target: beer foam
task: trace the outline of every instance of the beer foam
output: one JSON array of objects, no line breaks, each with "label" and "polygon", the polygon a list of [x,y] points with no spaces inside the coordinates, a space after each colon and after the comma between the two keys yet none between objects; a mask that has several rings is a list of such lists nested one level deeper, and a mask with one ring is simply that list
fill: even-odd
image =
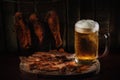
[{"label": "beer foam", "polygon": [[75,31],[82,33],[86,33],[99,31],[99,26],[98,22],[88,19],[86,20],[78,20],[80,21],[76,22],[75,27]]}]

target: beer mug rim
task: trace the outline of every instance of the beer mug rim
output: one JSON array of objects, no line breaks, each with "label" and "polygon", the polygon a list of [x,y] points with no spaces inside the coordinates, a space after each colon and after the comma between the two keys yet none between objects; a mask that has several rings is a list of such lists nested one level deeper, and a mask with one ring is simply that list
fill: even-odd
[{"label": "beer mug rim", "polygon": [[78,32],[83,33],[87,33],[99,31],[99,26],[98,22],[90,19],[85,19],[87,20],[84,19],[82,20],[80,20],[75,23],[75,31]]}]

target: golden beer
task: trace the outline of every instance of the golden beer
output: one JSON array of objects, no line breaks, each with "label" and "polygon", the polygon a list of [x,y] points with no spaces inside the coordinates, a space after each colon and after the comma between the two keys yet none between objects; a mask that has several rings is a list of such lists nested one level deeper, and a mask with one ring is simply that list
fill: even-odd
[{"label": "golden beer", "polygon": [[88,20],[85,21],[84,19],[84,21],[80,23],[81,22],[75,23],[78,25],[75,25],[75,61],[78,63],[84,63],[88,62],[86,63],[92,62],[97,59],[98,55],[98,39],[99,41],[98,36],[98,24],[96,29],[96,24],[95,26],[94,21]]}]

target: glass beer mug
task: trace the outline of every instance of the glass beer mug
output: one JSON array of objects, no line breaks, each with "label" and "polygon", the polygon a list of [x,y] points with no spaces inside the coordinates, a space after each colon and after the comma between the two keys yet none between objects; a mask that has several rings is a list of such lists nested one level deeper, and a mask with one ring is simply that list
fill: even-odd
[{"label": "glass beer mug", "polygon": [[108,49],[108,36],[104,34],[103,36],[104,36],[106,44],[105,45],[105,50],[101,56],[98,55],[99,49],[99,36],[100,38],[99,33],[99,26],[98,22],[97,22],[93,20],[82,20],[78,21],[75,25],[75,62],[80,65],[90,65],[95,63],[98,62],[98,58],[103,57],[106,53],[107,55]]}]

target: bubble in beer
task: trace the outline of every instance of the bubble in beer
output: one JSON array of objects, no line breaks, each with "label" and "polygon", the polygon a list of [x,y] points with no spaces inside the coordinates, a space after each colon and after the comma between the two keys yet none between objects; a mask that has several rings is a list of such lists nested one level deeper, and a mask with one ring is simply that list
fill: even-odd
[{"label": "bubble in beer", "polygon": [[99,30],[99,24],[95,21],[88,19],[86,20],[82,20],[78,21],[75,25],[75,31],[82,33],[84,33],[95,32]]}]

